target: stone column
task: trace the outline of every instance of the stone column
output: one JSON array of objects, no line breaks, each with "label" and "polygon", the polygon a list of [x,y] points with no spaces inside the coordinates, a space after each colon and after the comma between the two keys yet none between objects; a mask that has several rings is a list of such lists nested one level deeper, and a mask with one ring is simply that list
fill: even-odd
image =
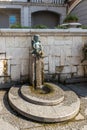
[{"label": "stone column", "polygon": [[21,25],[24,26],[29,26],[29,11],[27,10],[29,10],[27,6],[25,6],[21,8]]},{"label": "stone column", "polygon": [[31,7],[29,7],[29,17],[28,15],[29,21],[29,27],[33,26],[32,25],[31,14]]},{"label": "stone column", "polygon": [[23,6],[21,9],[21,23],[22,27],[24,25],[24,21],[23,10]]}]

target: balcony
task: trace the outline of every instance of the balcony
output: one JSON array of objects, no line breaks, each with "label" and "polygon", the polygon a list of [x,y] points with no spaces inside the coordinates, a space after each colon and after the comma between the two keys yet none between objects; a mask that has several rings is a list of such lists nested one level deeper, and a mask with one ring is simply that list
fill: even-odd
[{"label": "balcony", "polygon": [[61,5],[64,4],[64,0],[0,0],[1,3],[2,1],[5,2],[5,1],[8,2],[25,2],[38,3],[46,3],[57,4]]},{"label": "balcony", "polygon": [[64,4],[64,0],[28,0],[29,2],[38,3],[48,3],[57,4],[61,4],[59,5]]}]

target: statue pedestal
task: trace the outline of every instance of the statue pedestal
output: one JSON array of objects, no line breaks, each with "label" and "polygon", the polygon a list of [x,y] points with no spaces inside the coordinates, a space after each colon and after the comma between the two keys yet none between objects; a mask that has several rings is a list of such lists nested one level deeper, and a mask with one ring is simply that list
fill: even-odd
[{"label": "statue pedestal", "polygon": [[32,85],[33,85],[35,89],[41,89],[42,88],[43,80],[43,63],[42,58],[34,57],[33,57],[32,61],[33,59],[32,66],[32,78],[31,76],[32,80]]},{"label": "statue pedestal", "polygon": [[36,56],[35,61],[37,63],[34,63],[35,67],[36,70],[34,70],[36,75],[35,77],[37,78],[35,80],[36,84],[35,82],[36,87],[35,85],[36,89],[38,88],[42,88],[42,59],[40,57],[39,60]]}]

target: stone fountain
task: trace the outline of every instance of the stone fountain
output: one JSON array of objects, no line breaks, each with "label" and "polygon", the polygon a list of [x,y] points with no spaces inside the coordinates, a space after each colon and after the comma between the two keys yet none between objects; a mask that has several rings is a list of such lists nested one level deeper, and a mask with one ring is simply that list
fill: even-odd
[{"label": "stone fountain", "polygon": [[8,98],[10,106],[19,113],[24,116],[30,119],[41,122],[59,122],[68,120],[74,118],[77,114],[79,110],[80,106],[80,101],[76,94],[74,92],[70,91],[68,91],[64,92],[59,86],[52,83],[46,82],[44,82],[44,67],[43,58],[45,57],[43,51],[41,43],[39,40],[39,36],[38,35],[34,35],[33,37],[32,44],[32,51],[30,55],[30,81],[31,85],[23,85],[20,87],[16,86],[11,87],[11,88],[8,93]]}]

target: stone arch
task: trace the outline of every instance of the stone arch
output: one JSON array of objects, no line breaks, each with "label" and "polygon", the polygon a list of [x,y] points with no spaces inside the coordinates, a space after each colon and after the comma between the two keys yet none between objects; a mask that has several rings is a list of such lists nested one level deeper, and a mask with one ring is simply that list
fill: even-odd
[{"label": "stone arch", "polygon": [[45,25],[50,28],[53,28],[59,24],[60,24],[60,14],[50,11],[42,10],[40,11],[33,12],[31,15],[32,25],[33,26],[42,24]]}]

